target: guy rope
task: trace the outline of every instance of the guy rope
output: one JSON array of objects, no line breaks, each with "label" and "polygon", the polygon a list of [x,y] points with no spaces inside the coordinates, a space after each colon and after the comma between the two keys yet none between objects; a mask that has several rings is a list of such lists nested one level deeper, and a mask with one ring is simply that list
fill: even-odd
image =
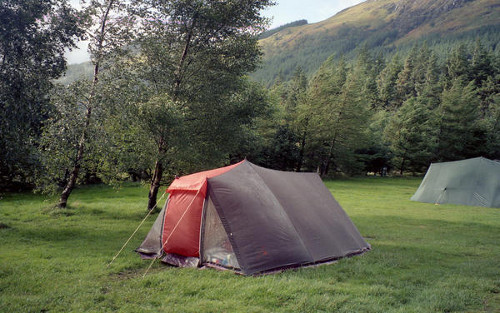
[{"label": "guy rope", "polygon": [[[188,211],[191,207],[194,201],[197,197],[199,193],[202,188],[200,188],[197,192],[184,212],[172,230],[169,235],[166,239],[162,246],[160,251],[164,251],[163,250],[169,240]],[[156,257],[152,259],[152,261],[146,270],[143,276],[143,278],[144,278],[152,266],[156,259],[158,259],[158,257]]]},{"label": "guy rope", "polygon": [[124,244],[122,247],[107,266],[108,268],[119,255],[130,241],[142,225],[145,221],[147,219],[157,206],[158,204],[166,194],[166,190],[156,203],[151,209],[132,234]]}]

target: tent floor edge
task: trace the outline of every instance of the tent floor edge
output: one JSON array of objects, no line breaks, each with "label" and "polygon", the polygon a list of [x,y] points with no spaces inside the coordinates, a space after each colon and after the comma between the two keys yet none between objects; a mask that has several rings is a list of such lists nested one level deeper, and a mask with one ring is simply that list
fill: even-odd
[{"label": "tent floor edge", "polygon": [[172,253],[165,253],[163,257],[162,256],[160,260],[164,263],[174,266],[187,268],[188,267],[195,268],[199,266],[200,260],[198,257],[188,257]]},{"label": "tent floor edge", "polygon": [[309,263],[293,264],[276,268],[254,273],[246,274],[241,270],[233,268],[223,266],[218,264],[208,262],[200,264],[200,269],[206,269],[206,268],[219,270],[222,271],[231,271],[238,275],[249,276],[256,276],[271,275],[281,273],[290,270],[296,270],[302,268],[312,268],[321,266],[326,265],[330,265],[336,263],[340,260],[345,258],[349,258],[354,256],[361,255],[371,250],[371,246],[365,247],[355,251],[353,251],[343,256],[337,257],[333,257],[318,261]]},{"label": "tent floor edge", "polygon": [[223,271],[231,271],[236,274],[241,275],[245,275],[240,269],[225,267],[224,266],[213,263],[210,263],[206,262],[208,263],[203,263],[200,268],[201,269],[209,268],[212,269]]},{"label": "tent floor edge", "polygon": [[256,273],[250,274],[252,276],[256,276],[274,274],[282,272],[289,270],[304,268],[310,268],[333,264],[344,258],[349,258],[354,256],[361,255],[371,250],[371,246],[367,247],[364,247],[358,250],[350,252],[342,256],[336,257],[332,257],[321,260],[315,262],[307,263],[295,264],[287,266],[275,268],[276,269],[271,269]]}]

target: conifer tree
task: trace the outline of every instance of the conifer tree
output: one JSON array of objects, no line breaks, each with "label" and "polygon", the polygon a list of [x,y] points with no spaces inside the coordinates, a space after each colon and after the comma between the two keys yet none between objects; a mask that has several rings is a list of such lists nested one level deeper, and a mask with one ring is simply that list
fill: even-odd
[{"label": "conifer tree", "polygon": [[403,69],[399,72],[398,77],[396,84],[397,96],[398,104],[397,102],[398,107],[401,106],[404,101],[411,97],[417,96],[415,88],[414,74],[413,73],[415,69],[417,60],[418,52],[417,46],[414,46],[409,53],[404,62]]},{"label": "conifer tree", "polygon": [[440,79],[440,69],[437,58],[436,54],[431,52],[428,56],[425,66],[421,83],[419,85],[418,97],[420,100],[425,102],[429,109],[433,110],[437,108],[440,102],[440,96],[442,92],[442,84],[439,79]]},{"label": "conifer tree", "polygon": [[285,105],[285,110],[288,114],[292,115],[291,119],[293,120],[293,116],[300,101],[300,99],[306,91],[307,87],[307,79],[305,73],[299,65],[296,69],[290,81],[287,97]]},{"label": "conifer tree", "polygon": [[293,77],[291,87],[292,91],[294,95],[293,99],[295,100],[293,114],[292,112],[290,125],[298,141],[294,144],[298,149],[298,153],[296,157],[296,163],[293,170],[300,171],[303,165],[306,146],[309,133],[309,126],[310,114],[308,111],[308,81],[303,70],[299,67]]},{"label": "conifer tree", "polygon": [[479,108],[479,101],[473,81],[465,86],[461,79],[457,79],[452,82],[451,87],[443,91],[441,102],[437,112],[438,116],[437,120],[439,133],[438,134],[437,159],[441,161],[448,161],[474,157],[483,155],[486,151],[486,135],[484,127],[480,121]]},{"label": "conifer tree", "polygon": [[485,126],[487,130],[488,141],[487,148],[487,156],[493,159],[500,159],[500,87],[492,96],[488,107],[488,111],[485,117]]},{"label": "conifer tree", "polygon": [[431,159],[433,150],[433,143],[435,140],[432,127],[432,113],[423,97],[412,97],[405,101],[390,121],[385,131],[385,135],[390,143],[391,150],[394,155],[394,164],[399,171],[400,175],[409,170],[415,173],[421,172],[428,164]]},{"label": "conifer tree", "polygon": [[398,54],[396,54],[380,73],[377,79],[377,85],[379,93],[379,97],[381,101],[383,108],[396,108],[400,104],[400,100],[398,98],[398,92],[396,88],[399,73],[400,73],[403,67]]},{"label": "conifer tree", "polygon": [[445,85],[448,89],[454,80],[459,79],[464,83],[468,83],[470,79],[471,73],[471,69],[469,61],[469,58],[466,46],[463,43],[454,48],[448,56],[445,67],[445,76],[446,78]]},{"label": "conifer tree", "polygon": [[473,78],[476,87],[480,89],[489,76],[490,77],[494,75],[494,69],[489,51],[484,47],[479,39],[477,39],[472,53],[471,62],[471,74]]},{"label": "conifer tree", "polygon": [[312,106],[311,126],[315,130],[314,139],[316,143],[316,148],[320,148],[318,157],[320,174],[323,176],[328,174],[332,168],[338,168],[345,172],[352,172],[359,169],[355,154],[356,150],[366,145],[366,132],[371,111],[371,98],[365,64],[362,55],[350,71],[346,70],[345,63],[341,59],[333,68],[331,62],[324,64],[311,83],[311,98]]}]

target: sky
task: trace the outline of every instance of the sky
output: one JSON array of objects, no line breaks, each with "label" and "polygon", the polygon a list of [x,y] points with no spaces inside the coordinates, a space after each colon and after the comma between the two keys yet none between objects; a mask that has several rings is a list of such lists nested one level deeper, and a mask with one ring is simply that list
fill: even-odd
[{"label": "sky", "polygon": [[263,15],[273,19],[271,23],[271,28],[275,28],[294,21],[305,19],[310,23],[315,23],[326,19],[334,15],[338,12],[346,8],[363,2],[365,0],[276,0],[277,4],[264,11]]},{"label": "sky", "polygon": [[[305,19],[310,23],[315,23],[326,19],[334,15],[338,12],[346,8],[363,2],[365,0],[275,0],[277,4],[262,12],[263,15],[272,19],[270,26],[270,28],[275,28],[294,21]],[[69,64],[80,63],[90,60],[86,49],[88,42],[81,42],[78,44],[79,48],[67,53],[66,55]],[[70,3],[76,7],[79,7],[79,0],[70,0]]]}]

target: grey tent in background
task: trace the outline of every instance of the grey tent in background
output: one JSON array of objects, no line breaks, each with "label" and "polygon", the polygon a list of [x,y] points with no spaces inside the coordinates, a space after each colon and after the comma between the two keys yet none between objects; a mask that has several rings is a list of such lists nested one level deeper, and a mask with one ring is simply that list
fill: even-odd
[{"label": "grey tent in background", "polygon": [[410,198],[413,201],[441,204],[447,203],[454,204],[489,207],[500,208],[500,162],[490,160],[482,157],[458,161],[438,163],[432,163],[416,193]]},{"label": "grey tent in background", "polygon": [[170,194],[169,199],[143,243],[136,251],[144,258],[160,258],[163,262],[179,266],[211,266],[231,269],[243,274],[250,275],[286,268],[319,264],[362,253],[370,249],[370,245],[362,237],[350,219],[316,173],[301,173],[277,171],[259,167],[245,160],[238,164],[177,178],[167,189]]}]

